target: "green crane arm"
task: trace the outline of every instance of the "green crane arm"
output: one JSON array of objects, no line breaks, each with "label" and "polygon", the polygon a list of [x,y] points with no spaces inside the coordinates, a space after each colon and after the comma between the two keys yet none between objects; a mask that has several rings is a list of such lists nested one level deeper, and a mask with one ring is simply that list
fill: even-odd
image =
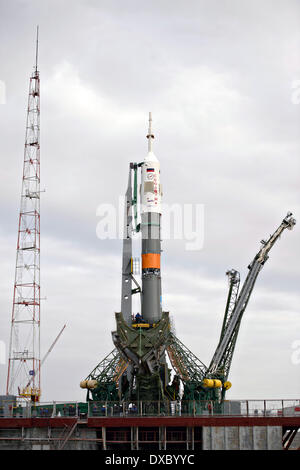
[{"label": "green crane arm", "polygon": [[[226,306],[223,323],[220,336],[219,343],[217,348],[219,347],[222,341],[226,331],[232,319],[238,295],[240,283],[240,273],[232,268],[229,272],[228,270],[226,274],[228,277],[229,285],[229,289]],[[240,324],[240,320],[237,324],[233,334],[228,344],[218,367],[218,371],[224,383],[227,379],[231,363],[236,341]]]},{"label": "green crane arm", "polygon": [[274,233],[269,238],[267,241],[262,241],[262,246],[250,265],[248,266],[249,271],[240,293],[236,301],[233,310],[229,316],[226,309],[225,317],[226,321],[223,322],[223,326],[219,343],[207,371],[207,376],[221,376],[226,380],[230,367],[235,345],[242,316],[246,308],[258,275],[264,264],[267,261],[269,252],[282,233],[286,228],[291,230],[296,222],[292,217],[292,213],[288,213]]}]

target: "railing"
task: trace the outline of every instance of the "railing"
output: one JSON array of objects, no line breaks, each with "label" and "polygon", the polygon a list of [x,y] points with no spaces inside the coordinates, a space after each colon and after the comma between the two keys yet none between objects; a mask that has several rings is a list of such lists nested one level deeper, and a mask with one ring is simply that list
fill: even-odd
[{"label": "railing", "polygon": [[181,416],[232,416],[268,417],[289,416],[300,416],[300,400],[227,400],[221,403],[210,401],[150,401],[128,402],[117,402],[105,401],[97,402],[91,401],[86,403],[76,402],[62,402],[42,403],[36,404],[28,402],[19,404],[10,400],[0,402],[0,418],[56,418],[63,417],[85,419],[88,417],[112,417],[163,416],[168,416],[172,417]]},{"label": "railing", "polygon": [[144,416],[226,416],[255,416],[259,417],[272,416],[300,416],[300,400],[255,400],[233,401],[225,401],[221,403],[210,401],[199,401],[193,400],[191,401],[159,401],[161,402],[146,401],[133,403],[127,402],[89,402],[88,413],[88,417],[121,417]]}]

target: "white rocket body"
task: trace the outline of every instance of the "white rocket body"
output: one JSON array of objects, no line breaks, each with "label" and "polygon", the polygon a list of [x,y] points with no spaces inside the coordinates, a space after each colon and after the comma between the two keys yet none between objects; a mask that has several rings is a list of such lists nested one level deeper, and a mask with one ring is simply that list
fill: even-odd
[{"label": "white rocket body", "polygon": [[160,269],[161,249],[161,232],[160,228],[161,222],[161,196],[160,169],[160,163],[152,151],[152,139],[154,138],[151,127],[152,120],[150,112],[149,119],[148,152],[144,159],[142,166],[141,185],[141,222],[142,244],[142,303],[141,307],[143,319],[151,324],[158,322],[161,318],[162,313],[161,300],[161,273]]},{"label": "white rocket body", "polygon": [[155,212],[161,214],[161,195],[160,172],[160,164],[157,158],[151,150],[144,159],[144,162],[142,166],[142,173],[141,196],[141,213],[151,212]]}]

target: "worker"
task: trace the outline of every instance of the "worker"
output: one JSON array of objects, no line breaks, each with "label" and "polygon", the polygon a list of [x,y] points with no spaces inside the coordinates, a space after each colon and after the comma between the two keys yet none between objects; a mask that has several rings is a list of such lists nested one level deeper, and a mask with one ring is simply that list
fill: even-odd
[{"label": "worker", "polygon": [[137,407],[135,403],[133,404],[132,405],[131,412],[134,414],[138,413],[137,412]]},{"label": "worker", "polygon": [[142,323],[143,321],[142,317],[140,313],[137,313],[135,317],[136,324],[137,323]]},{"label": "worker", "polygon": [[96,403],[94,404],[93,405],[92,412],[93,416],[97,416],[98,414],[98,408]]}]

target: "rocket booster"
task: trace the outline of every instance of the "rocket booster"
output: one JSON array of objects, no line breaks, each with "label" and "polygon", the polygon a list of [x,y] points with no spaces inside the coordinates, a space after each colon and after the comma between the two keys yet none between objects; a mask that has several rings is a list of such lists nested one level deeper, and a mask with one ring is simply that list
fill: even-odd
[{"label": "rocket booster", "polygon": [[160,165],[159,161],[152,151],[152,143],[154,136],[152,133],[152,116],[149,112],[149,129],[147,137],[148,141],[148,152],[143,161],[141,171],[141,223],[142,245],[142,289],[141,310],[144,321],[151,323],[155,323],[161,319],[162,312],[161,299],[161,272],[160,268],[161,248],[161,199],[162,195],[160,179]]}]

